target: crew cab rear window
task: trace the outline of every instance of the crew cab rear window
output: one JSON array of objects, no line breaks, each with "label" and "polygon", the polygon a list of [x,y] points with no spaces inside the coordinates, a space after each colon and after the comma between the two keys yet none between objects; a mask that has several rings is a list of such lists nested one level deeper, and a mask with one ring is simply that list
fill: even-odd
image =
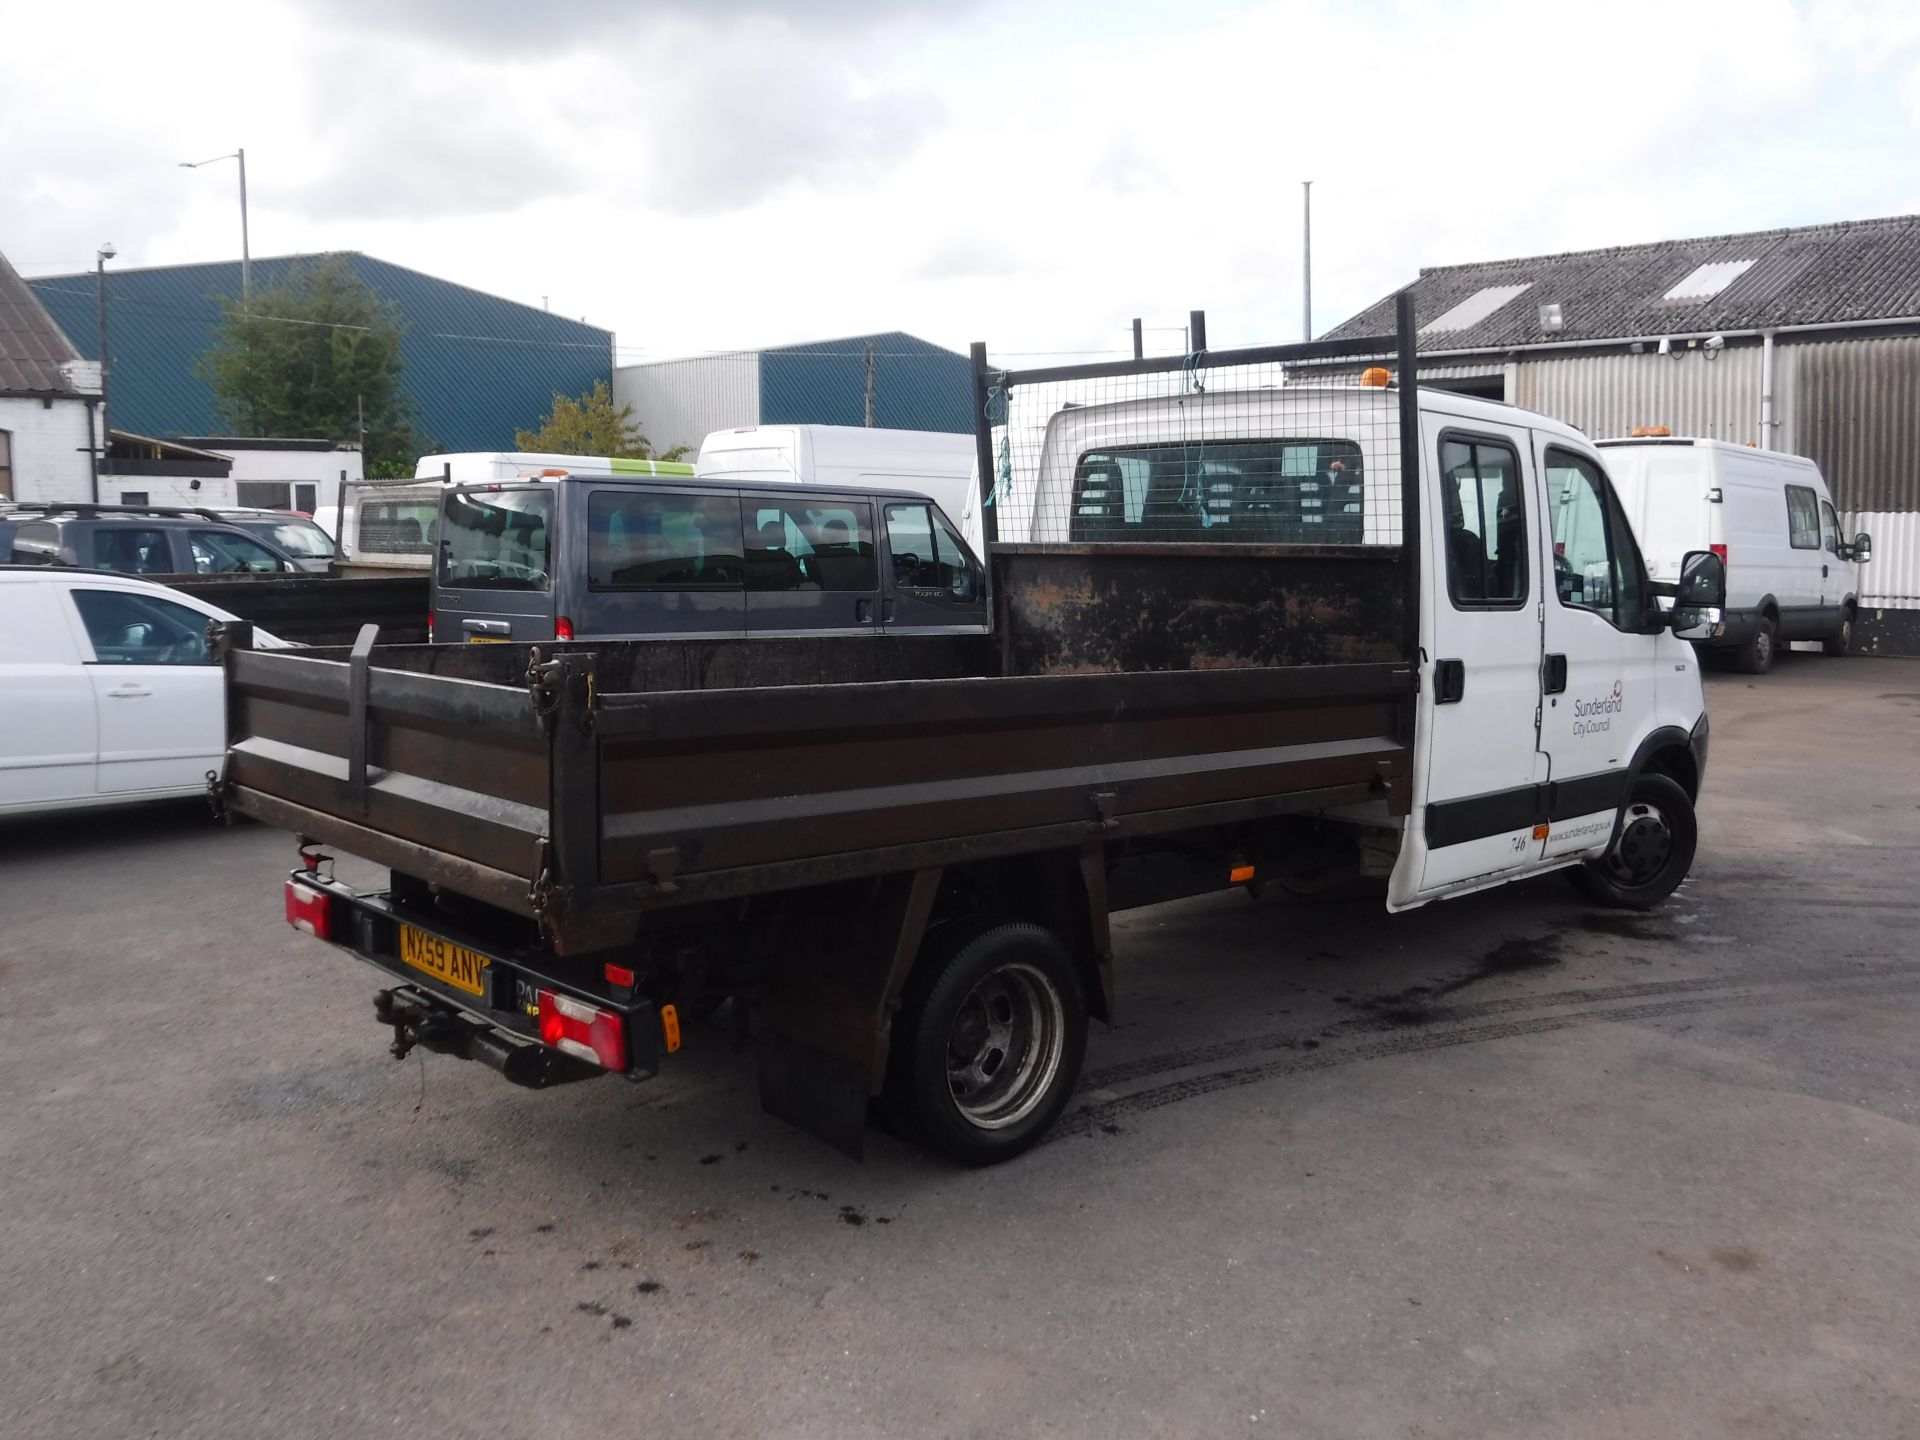
[{"label": "crew cab rear window", "polygon": [[1358,545],[1364,538],[1364,481],[1361,450],[1353,440],[1274,438],[1152,445],[1091,451],[1081,456],[1075,470],[1070,538],[1076,541],[1128,540],[1233,543],[1309,543]]},{"label": "crew cab rear window", "polygon": [[590,494],[588,502],[589,538],[588,546],[589,586],[595,590],[644,589],[739,589],[743,582],[739,501],[732,497],[603,489]]},{"label": "crew cab rear window", "polygon": [[1504,442],[1474,437],[1445,438],[1440,447],[1442,519],[1450,597],[1458,608],[1514,608],[1524,603],[1528,594],[1527,531],[1519,461],[1514,449]]},{"label": "crew cab rear window", "polygon": [[440,584],[453,587],[546,591],[550,586],[550,519],[552,496],[545,490],[451,491],[444,498],[441,529]]}]

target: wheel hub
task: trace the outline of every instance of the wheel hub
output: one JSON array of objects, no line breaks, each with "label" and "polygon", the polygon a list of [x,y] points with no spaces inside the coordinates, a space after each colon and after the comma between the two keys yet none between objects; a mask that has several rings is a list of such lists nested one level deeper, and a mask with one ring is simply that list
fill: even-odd
[{"label": "wheel hub", "polygon": [[1629,807],[1623,820],[1620,833],[1605,859],[1608,867],[1620,881],[1630,886],[1639,886],[1652,880],[1667,863],[1673,851],[1674,839],[1670,824],[1657,806],[1641,803]]},{"label": "wheel hub", "polygon": [[949,1088],[957,1108],[970,1123],[985,1129],[1004,1128],[1029,1114],[1046,1094],[1058,1069],[1065,1046],[1065,1013],[1058,994],[1041,971],[1018,961],[1001,966],[981,979],[961,1004],[949,1029],[946,1066]]}]

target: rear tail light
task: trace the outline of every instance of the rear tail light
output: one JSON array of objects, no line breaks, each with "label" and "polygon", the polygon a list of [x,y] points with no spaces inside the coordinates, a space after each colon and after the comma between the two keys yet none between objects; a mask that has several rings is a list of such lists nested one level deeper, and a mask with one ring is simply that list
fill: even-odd
[{"label": "rear tail light", "polygon": [[434,637],[434,616],[431,610],[427,613],[426,622],[426,631],[428,643],[433,643]]},{"label": "rear tail light", "polygon": [[570,618],[561,615],[555,622],[555,639],[563,641],[572,641],[574,637],[574,629]]},{"label": "rear tail light", "polygon": [[288,923],[296,929],[323,940],[332,940],[332,897],[324,892],[313,889],[295,880],[289,879],[285,886],[285,913]]},{"label": "rear tail light", "polygon": [[1708,547],[1712,553],[1722,560],[1724,566],[1728,561],[1728,547],[1724,544],[1713,544]]},{"label": "rear tail light", "polygon": [[555,991],[544,989],[537,991],[539,1037],[544,1044],[612,1071],[623,1072],[628,1068],[624,1026],[620,1015]]}]

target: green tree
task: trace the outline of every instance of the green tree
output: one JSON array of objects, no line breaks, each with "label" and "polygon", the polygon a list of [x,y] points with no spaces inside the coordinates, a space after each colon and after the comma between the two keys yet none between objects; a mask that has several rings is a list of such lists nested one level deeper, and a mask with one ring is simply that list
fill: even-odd
[{"label": "green tree", "polygon": [[631,405],[616,407],[606,381],[596,381],[592,389],[576,399],[554,394],[552,411],[537,430],[521,430],[516,433],[517,448],[528,452],[676,461],[684,457],[691,447],[680,446],[656,456],[647,437],[642,432]]},{"label": "green tree", "polygon": [[412,424],[412,403],[401,381],[404,365],[399,352],[404,327],[398,313],[352,272],[343,257],[334,256],[295,266],[281,283],[255,290],[250,303],[224,296],[220,332],[195,371],[213,389],[217,416],[235,435],[322,438],[338,443],[364,443],[363,465],[369,477],[412,476],[417,457],[431,446]]}]

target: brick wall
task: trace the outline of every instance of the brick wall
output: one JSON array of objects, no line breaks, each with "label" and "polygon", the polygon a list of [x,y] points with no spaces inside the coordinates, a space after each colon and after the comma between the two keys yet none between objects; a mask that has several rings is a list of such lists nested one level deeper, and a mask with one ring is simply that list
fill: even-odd
[{"label": "brick wall", "polygon": [[81,400],[56,399],[49,404],[39,399],[0,396],[0,429],[9,432],[13,498],[20,500],[86,501],[92,498],[92,469],[89,457],[89,406]]}]

